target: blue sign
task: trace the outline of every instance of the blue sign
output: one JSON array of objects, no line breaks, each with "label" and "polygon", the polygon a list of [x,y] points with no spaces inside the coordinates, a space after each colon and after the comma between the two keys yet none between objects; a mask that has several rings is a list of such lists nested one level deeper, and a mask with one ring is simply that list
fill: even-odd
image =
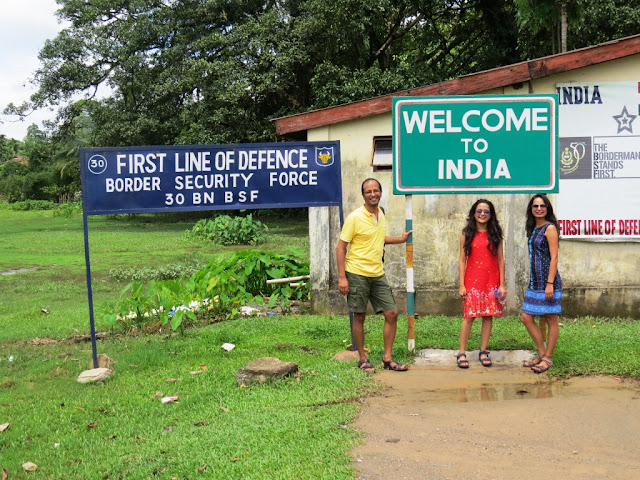
[{"label": "blue sign", "polygon": [[341,178],[339,141],[327,142],[295,142],[255,144],[93,148],[80,150],[83,205],[84,213],[91,215],[174,211],[339,206],[341,202]]}]

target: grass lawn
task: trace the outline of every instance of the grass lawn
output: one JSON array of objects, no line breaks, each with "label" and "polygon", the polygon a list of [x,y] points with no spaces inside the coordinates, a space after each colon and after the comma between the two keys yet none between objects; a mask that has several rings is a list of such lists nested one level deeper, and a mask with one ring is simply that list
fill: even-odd
[{"label": "grass lawn", "polygon": [[[375,376],[367,376],[349,364],[330,360],[349,341],[348,316],[275,316],[241,319],[188,329],[185,334],[124,335],[115,331],[98,342],[98,350],[116,361],[114,377],[102,384],[80,385],[75,380],[78,374],[91,366],[91,344],[69,342],[69,337],[89,332],[82,222],[81,216],[55,217],[49,212],[19,212],[0,210],[0,223],[4,232],[0,254],[0,271],[35,269],[0,277],[0,425],[10,423],[0,434],[0,469],[6,469],[10,478],[74,479],[225,478],[234,479],[353,479],[348,450],[360,439],[350,424],[359,412],[359,399],[377,391]],[[198,258],[208,261],[231,249],[184,240],[183,233],[198,220],[192,214],[90,218],[89,235],[97,331],[107,330],[100,314],[116,301],[123,286],[109,273],[113,269],[179,264]],[[625,319],[564,318],[552,373],[561,376],[599,373],[640,377],[640,322]],[[239,388],[234,377],[238,369],[264,355],[298,363],[299,375],[266,385]],[[461,318],[425,316],[416,321],[417,348],[457,348]],[[263,219],[269,226],[270,239],[260,248],[283,254],[289,244],[308,250],[307,224],[299,219]],[[533,348],[528,336],[516,316],[494,322],[491,349]],[[367,319],[367,342],[376,363],[382,355],[382,316]],[[406,329],[400,326],[394,353],[400,362],[412,360],[406,349]],[[475,323],[468,349],[479,348],[479,322]],[[21,466],[26,462],[38,464],[38,471],[29,474]],[[161,403],[163,396],[178,396],[177,402]],[[219,346],[230,342],[236,347],[228,353]]]}]

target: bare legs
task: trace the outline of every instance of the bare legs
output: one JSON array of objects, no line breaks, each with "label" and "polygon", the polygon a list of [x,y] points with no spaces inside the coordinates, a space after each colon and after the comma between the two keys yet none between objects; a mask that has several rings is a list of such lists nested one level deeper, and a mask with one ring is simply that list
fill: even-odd
[{"label": "bare legs", "polygon": [[383,357],[383,361],[390,361],[392,357],[392,349],[397,329],[397,320],[399,313],[396,309],[392,311],[387,311],[383,312],[385,320],[383,331],[384,352]]},{"label": "bare legs", "polygon": [[[463,353],[466,352],[467,343],[469,338],[473,323],[476,318],[465,318],[462,322],[460,333],[460,344],[459,353]],[[492,329],[492,316],[482,316],[481,341],[481,346],[480,350],[487,350],[488,344]]]},{"label": "bare legs", "polygon": [[521,320],[535,344],[538,350],[538,357],[545,357],[552,360],[554,350],[558,341],[559,333],[558,314],[548,314],[544,316],[547,324],[548,334],[546,345],[541,331],[537,324],[535,323],[533,315],[522,313],[521,316]]},{"label": "bare legs", "polygon": [[[397,328],[397,319],[399,314],[397,310],[383,312],[385,320],[383,331],[384,352],[383,357],[383,361],[390,361],[392,357],[392,349],[396,334]],[[352,334],[358,351],[360,360],[366,360],[367,356],[364,347],[364,324],[366,313],[353,313],[353,319]]]},{"label": "bare legs", "polygon": [[366,353],[364,349],[364,324],[366,313],[353,313],[353,317],[352,334],[354,339],[355,345],[359,355],[359,360],[362,361],[367,359]]}]

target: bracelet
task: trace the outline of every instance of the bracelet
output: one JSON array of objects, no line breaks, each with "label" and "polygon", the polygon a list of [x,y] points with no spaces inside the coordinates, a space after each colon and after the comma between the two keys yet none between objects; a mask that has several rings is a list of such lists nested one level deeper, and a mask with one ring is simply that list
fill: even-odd
[{"label": "bracelet", "polygon": [[554,282],[545,282],[548,284],[552,284],[553,286]]}]

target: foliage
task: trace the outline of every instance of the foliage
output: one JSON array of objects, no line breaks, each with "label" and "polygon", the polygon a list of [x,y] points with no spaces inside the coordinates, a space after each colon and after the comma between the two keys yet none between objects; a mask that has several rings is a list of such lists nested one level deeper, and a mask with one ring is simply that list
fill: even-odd
[{"label": "foliage", "polygon": [[200,319],[218,321],[236,318],[240,315],[240,307],[254,303],[262,304],[266,295],[270,295],[268,306],[272,307],[279,303],[285,313],[290,311],[291,299],[302,300],[308,298],[309,293],[308,284],[294,288],[286,284],[267,285],[266,281],[271,278],[308,275],[309,271],[309,263],[301,259],[305,252],[293,249],[290,255],[280,255],[262,251],[245,250],[236,253],[224,259],[217,259],[195,273],[186,281],[180,280],[152,280],[146,285],[141,281],[135,280],[127,285],[121,292],[122,299],[115,312],[106,314],[104,318],[112,326],[121,325],[128,331],[132,326],[138,326],[158,322],[164,327],[168,322],[173,330],[184,328],[184,319],[197,320],[196,314]]},{"label": "foliage", "polygon": [[[518,60],[516,24],[510,0],[464,0],[460,2],[369,0],[250,2],[166,2],[159,0],[120,3],[116,8],[109,2],[79,2],[75,0],[60,0],[59,16],[70,23],[55,39],[47,41],[40,55],[41,65],[34,77],[39,89],[25,105],[8,105],[7,113],[19,114],[48,105],[63,105],[57,123],[63,129],[85,115],[91,118],[91,135],[87,137],[92,144],[103,146],[230,143],[272,141],[276,139],[271,118],[360,99],[435,82]],[[107,84],[113,95],[101,100],[92,99],[96,89]],[[70,101],[84,91],[86,99],[76,106]]]},{"label": "foliage", "polygon": [[59,207],[57,203],[46,200],[27,200],[11,203],[0,203],[0,209],[4,209],[18,211],[41,210],[54,210]]},{"label": "foliage", "polygon": [[245,217],[240,216],[218,215],[211,219],[202,219],[195,224],[191,231],[186,232],[187,238],[200,239],[221,245],[227,246],[232,245],[254,245],[265,240],[267,228],[263,223],[258,220],[254,220],[251,213]]},{"label": "foliage", "polygon": [[82,202],[66,202],[61,204],[57,204],[53,212],[53,216],[61,216],[69,218],[75,214],[82,213]]},{"label": "foliage", "polygon": [[146,267],[142,268],[132,267],[117,268],[109,270],[109,276],[118,282],[126,281],[130,282],[134,281],[138,282],[147,281],[152,279],[159,280],[177,279],[190,276],[205,266],[200,256],[188,257],[184,263],[169,264],[156,267]]}]

